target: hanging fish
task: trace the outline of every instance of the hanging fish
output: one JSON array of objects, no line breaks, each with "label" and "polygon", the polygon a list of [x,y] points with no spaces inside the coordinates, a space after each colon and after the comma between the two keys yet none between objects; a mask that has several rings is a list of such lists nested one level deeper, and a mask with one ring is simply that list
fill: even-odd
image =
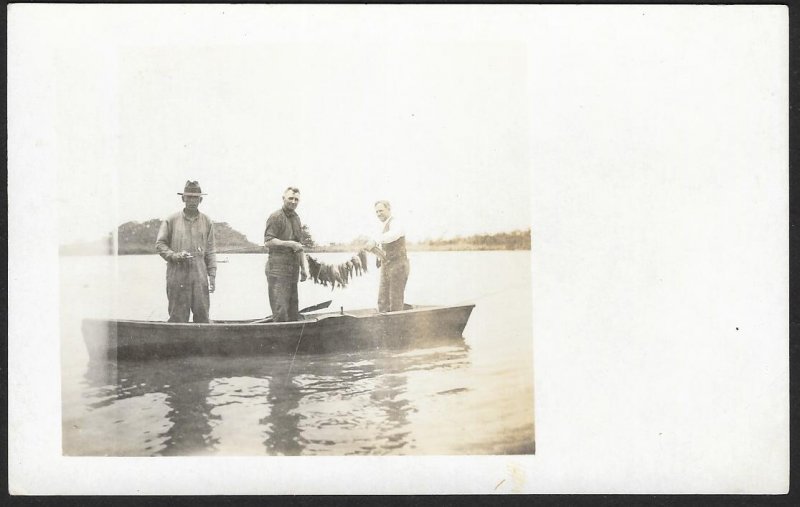
[{"label": "hanging fish", "polygon": [[322,262],[310,255],[306,254],[306,259],[308,263],[309,275],[315,284],[320,284],[326,287],[330,284],[333,291],[336,287],[346,288],[347,284],[356,276],[360,276],[367,271],[367,252],[362,249],[348,260],[337,265],[333,265]]},{"label": "hanging fish", "polygon": [[346,285],[348,281],[348,275],[347,268],[345,264],[340,264],[337,268],[338,271],[342,280],[342,283]]},{"label": "hanging fish", "polygon": [[319,278],[319,274],[321,266],[319,262],[314,258],[307,254],[307,258],[309,266],[309,273],[311,277],[315,284],[320,284]]},{"label": "hanging fish", "polygon": [[351,258],[350,262],[352,263],[354,270],[354,271],[357,276],[361,276],[362,268],[360,259],[357,254]]},{"label": "hanging fish", "polygon": [[345,286],[340,273],[338,269],[332,266],[329,266],[330,270],[332,291],[338,282],[340,288]]},{"label": "hanging fish", "polygon": [[328,282],[327,267],[325,264],[320,264],[319,269],[319,273],[318,275],[320,283],[324,286],[327,286]]}]

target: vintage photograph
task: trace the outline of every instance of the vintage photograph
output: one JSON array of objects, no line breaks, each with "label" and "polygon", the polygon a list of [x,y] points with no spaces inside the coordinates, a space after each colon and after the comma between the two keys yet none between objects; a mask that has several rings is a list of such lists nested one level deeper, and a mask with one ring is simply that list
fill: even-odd
[{"label": "vintage photograph", "polygon": [[497,5],[11,4],[8,13],[8,479],[10,495],[105,495],[736,494],[781,495],[789,490],[789,12],[784,5]]},{"label": "vintage photograph", "polygon": [[[194,46],[160,43],[120,45],[113,54],[65,48],[58,53],[54,91],[58,136],[59,260],[63,453],[68,456],[327,455],[510,455],[534,454],[531,288],[530,166],[526,55],[521,46],[479,39],[468,41],[318,41],[301,33],[298,40],[234,45],[210,42]],[[107,84],[101,91],[88,86],[88,75]],[[268,8],[261,18],[265,30],[273,29]]]}]

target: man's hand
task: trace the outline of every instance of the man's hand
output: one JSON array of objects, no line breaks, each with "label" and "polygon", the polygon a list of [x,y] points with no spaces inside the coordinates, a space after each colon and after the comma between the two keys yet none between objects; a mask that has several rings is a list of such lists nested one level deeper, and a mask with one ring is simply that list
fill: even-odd
[{"label": "man's hand", "polygon": [[288,246],[292,249],[294,253],[297,253],[303,251],[303,245],[299,242],[289,240],[291,241],[286,241],[286,246]]},{"label": "man's hand", "polygon": [[170,257],[173,261],[178,262],[182,262],[187,259],[191,259],[192,255],[186,251],[184,250],[185,251],[177,252],[173,252]]},{"label": "man's hand", "polygon": [[307,280],[308,278],[308,274],[305,270],[301,270],[300,275],[300,282],[303,282]]},{"label": "man's hand", "polygon": [[214,293],[215,289],[215,276],[209,276],[209,293]]}]

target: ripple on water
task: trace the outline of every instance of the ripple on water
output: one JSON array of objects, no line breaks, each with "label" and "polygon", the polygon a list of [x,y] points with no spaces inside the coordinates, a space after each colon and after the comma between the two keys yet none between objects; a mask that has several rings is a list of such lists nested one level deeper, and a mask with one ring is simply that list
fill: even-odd
[{"label": "ripple on water", "polygon": [[[518,452],[532,448],[533,434],[532,372],[529,319],[507,319],[509,312],[524,313],[530,306],[530,294],[509,287],[520,284],[519,274],[528,272],[527,256],[500,252],[428,255],[414,252],[414,301],[435,297],[437,304],[481,297],[482,293],[495,294],[478,300],[466,332],[466,343],[422,349],[271,357],[210,357],[87,365],[79,319],[65,320],[62,336],[64,389],[63,431],[64,453],[70,455],[228,455],[471,454]],[[125,311],[133,314],[118,317],[146,318],[154,309],[153,293],[163,291],[163,270],[152,276],[149,256],[120,257],[120,279],[128,289]],[[101,278],[93,280],[93,263],[64,268],[65,279],[63,304],[84,305],[86,298],[70,297],[71,286],[86,279],[92,288],[106,286]],[[251,303],[243,292],[242,297],[214,300],[218,317],[263,312],[263,301]],[[244,269],[238,274],[243,283],[251,283],[250,272],[263,272],[263,256],[243,256],[228,264],[228,269]],[[465,270],[474,274],[474,284],[439,284],[425,288],[423,280],[456,280]],[[82,315],[82,309],[66,308],[65,314]],[[99,297],[89,310],[107,300]]]}]

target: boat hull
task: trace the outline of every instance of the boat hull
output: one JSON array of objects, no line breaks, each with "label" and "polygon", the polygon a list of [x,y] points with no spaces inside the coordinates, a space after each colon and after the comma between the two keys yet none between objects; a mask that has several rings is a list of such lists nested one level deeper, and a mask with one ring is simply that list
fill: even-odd
[{"label": "boat hull", "polygon": [[414,307],[400,312],[378,313],[373,310],[361,310],[305,316],[305,320],[288,323],[254,323],[250,321],[218,321],[206,324],[119,320],[84,319],[82,326],[83,335],[91,359],[150,359],[202,355],[267,355],[413,348],[463,341],[462,334],[474,305],[447,307]]}]

